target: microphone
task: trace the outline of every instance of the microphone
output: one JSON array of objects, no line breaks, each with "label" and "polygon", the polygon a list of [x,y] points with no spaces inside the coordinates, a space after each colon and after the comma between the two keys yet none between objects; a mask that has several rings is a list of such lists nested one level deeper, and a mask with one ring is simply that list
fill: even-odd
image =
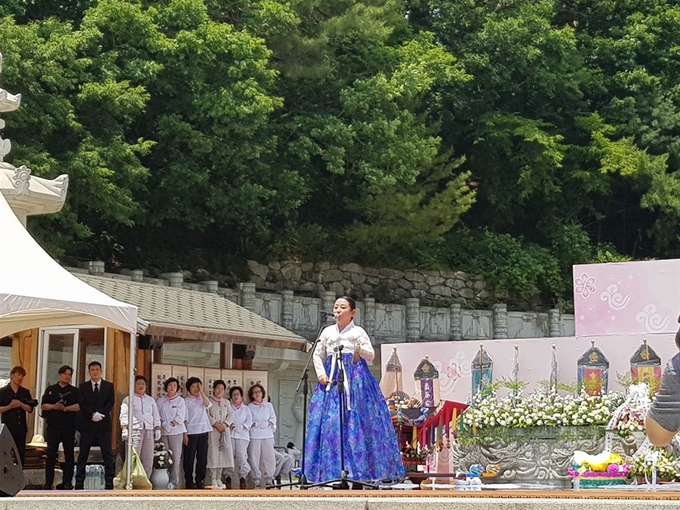
[{"label": "microphone", "polygon": [[320,313],[323,319],[324,318],[325,319],[332,318],[337,321],[339,314],[335,313],[331,311],[321,311]]}]

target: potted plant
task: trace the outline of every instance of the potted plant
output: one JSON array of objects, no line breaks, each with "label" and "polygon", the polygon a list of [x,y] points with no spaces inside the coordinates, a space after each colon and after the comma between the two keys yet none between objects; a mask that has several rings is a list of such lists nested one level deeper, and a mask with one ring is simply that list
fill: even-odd
[{"label": "potted plant", "polygon": [[153,469],[150,479],[154,490],[162,490],[166,489],[169,482],[169,475],[168,470],[173,464],[171,450],[167,450],[164,444],[159,442],[155,444],[154,450]]}]

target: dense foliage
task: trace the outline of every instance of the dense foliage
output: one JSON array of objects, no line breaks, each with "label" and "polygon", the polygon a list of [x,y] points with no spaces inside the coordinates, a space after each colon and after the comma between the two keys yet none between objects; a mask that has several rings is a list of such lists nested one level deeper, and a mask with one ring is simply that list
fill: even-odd
[{"label": "dense foliage", "polygon": [[14,139],[13,163],[28,165],[39,176],[71,175],[67,208],[57,217],[36,219],[30,228],[53,254],[106,260],[132,267],[184,268],[229,273],[244,259],[338,259],[378,265],[436,267],[482,272],[493,287],[507,289],[518,298],[540,297],[551,304],[569,296],[572,263],[679,255],[680,181],[680,7],[670,0],[253,0],[59,0],[0,0],[0,49],[6,58],[1,86],[23,95],[23,109],[6,116],[5,136]]}]

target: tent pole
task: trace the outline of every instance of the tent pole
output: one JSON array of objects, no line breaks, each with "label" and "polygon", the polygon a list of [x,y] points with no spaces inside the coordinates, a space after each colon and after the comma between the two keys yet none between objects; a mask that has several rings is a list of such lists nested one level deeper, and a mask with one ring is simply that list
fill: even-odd
[{"label": "tent pole", "polygon": [[133,431],[134,407],[135,377],[137,342],[137,337],[135,333],[129,333],[130,340],[129,345],[130,349],[129,384],[128,402],[129,402],[128,422],[127,426],[128,430],[128,440],[126,446],[126,461],[128,469],[127,468],[125,490],[132,490],[132,451],[133,447],[132,442]]}]

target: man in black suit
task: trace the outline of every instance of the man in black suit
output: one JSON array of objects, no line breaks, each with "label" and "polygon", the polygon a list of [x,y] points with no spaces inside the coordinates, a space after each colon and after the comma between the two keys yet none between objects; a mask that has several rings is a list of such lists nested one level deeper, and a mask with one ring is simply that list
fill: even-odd
[{"label": "man in black suit", "polygon": [[114,466],[114,460],[111,447],[112,426],[111,415],[115,399],[113,384],[102,379],[102,370],[100,362],[94,361],[88,365],[90,380],[80,385],[78,393],[78,401],[80,408],[77,423],[77,428],[80,433],[79,455],[77,465],[75,490],[83,490],[86,473],[86,466],[91,446],[99,445],[104,463],[106,490],[113,490]]}]

